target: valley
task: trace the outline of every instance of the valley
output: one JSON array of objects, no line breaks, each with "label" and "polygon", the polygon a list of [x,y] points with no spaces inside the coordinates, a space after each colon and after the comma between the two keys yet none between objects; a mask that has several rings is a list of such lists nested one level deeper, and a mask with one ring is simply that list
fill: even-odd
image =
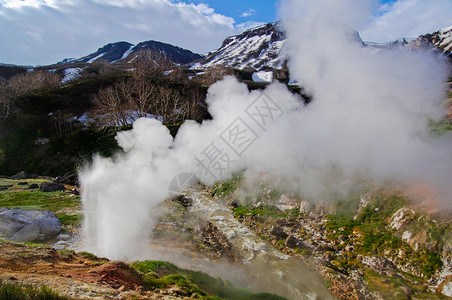
[{"label": "valley", "polygon": [[48,66],[0,65],[0,299],[32,297],[50,299],[447,299],[452,298],[451,151],[452,110],[451,67],[452,27],[448,27],[413,39],[380,44],[363,41],[357,31],[325,21],[320,13],[315,27],[308,18],[264,24],[227,38],[219,48],[205,55],[158,41],[110,43],[83,57],[66,59]]}]

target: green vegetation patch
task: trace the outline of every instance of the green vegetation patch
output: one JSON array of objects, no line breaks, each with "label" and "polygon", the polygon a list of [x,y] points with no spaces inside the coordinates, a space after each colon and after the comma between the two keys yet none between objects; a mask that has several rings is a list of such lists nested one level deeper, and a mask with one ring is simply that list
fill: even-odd
[{"label": "green vegetation patch", "polygon": [[56,212],[63,209],[72,208],[77,208],[81,206],[80,197],[63,192],[53,192],[49,193],[36,190],[23,190],[19,191],[9,190],[4,191],[0,191],[0,207],[5,207],[14,208],[16,207],[24,209],[44,209]]},{"label": "green vegetation patch", "polygon": [[436,121],[431,120],[429,123],[429,128],[431,132],[434,136],[439,136],[447,133],[452,131],[452,121],[448,119],[442,119],[444,120]]},{"label": "green vegetation patch", "polygon": [[[364,274],[364,278],[368,285],[369,290],[375,292],[379,292],[383,297],[383,299],[411,299],[411,297],[406,295],[403,289],[410,291],[414,294],[416,299],[449,299],[449,297],[444,296],[436,294],[429,292],[428,287],[425,283],[419,281],[413,280],[409,281],[397,276],[390,276],[380,275],[370,269],[366,268]],[[410,277],[409,273],[404,275],[407,277]]]},{"label": "green vegetation patch", "polygon": [[81,226],[81,224],[83,216],[80,214],[59,214],[58,217],[59,220],[63,226],[68,227],[77,227]]},{"label": "green vegetation patch", "polygon": [[238,188],[240,183],[241,183],[242,178],[241,174],[233,177],[229,180],[228,181],[220,182],[216,184],[212,187],[211,196],[216,197],[224,198],[228,196],[233,194],[234,192]]},{"label": "green vegetation patch", "polygon": [[[367,255],[378,255],[383,257],[392,256],[399,256],[400,264],[405,264],[410,263],[418,268],[428,278],[441,268],[442,264],[440,256],[440,251],[435,251],[422,247],[417,252],[406,242],[401,239],[396,232],[389,227],[389,222],[394,213],[407,204],[407,198],[402,195],[381,190],[374,194],[365,208],[360,211],[355,218],[346,217],[342,214],[337,214],[329,215],[326,227],[328,234],[328,239],[335,241],[341,236],[354,239],[355,251],[354,255],[360,254]],[[440,238],[440,236],[447,228],[441,226],[434,222],[428,222],[424,222],[411,224],[413,231],[417,230],[424,230],[433,238]],[[347,262],[339,261],[337,265],[346,269],[355,267]],[[404,254],[400,258],[400,253]]]},{"label": "green vegetation patch", "polygon": [[408,201],[405,195],[398,194],[392,193],[381,190],[374,195],[371,200],[365,208],[364,207],[358,215],[356,219],[362,223],[369,223],[388,222],[390,217],[398,210],[406,205]]},{"label": "green vegetation patch", "polygon": [[4,283],[0,281],[0,299],[17,300],[25,300],[23,299],[32,300],[59,300],[68,299],[70,298],[58,295],[58,293],[43,285],[39,287],[31,285],[20,284],[12,283]]},{"label": "green vegetation patch", "polygon": [[188,295],[197,295],[205,299],[219,300],[220,299],[258,299],[279,300],[284,298],[276,295],[265,293],[254,294],[250,290],[234,286],[228,281],[223,280],[220,278],[214,278],[203,272],[181,269],[171,263],[158,261],[142,261],[132,263],[133,267],[144,275],[144,279],[149,288],[164,288],[172,286],[178,286]]}]

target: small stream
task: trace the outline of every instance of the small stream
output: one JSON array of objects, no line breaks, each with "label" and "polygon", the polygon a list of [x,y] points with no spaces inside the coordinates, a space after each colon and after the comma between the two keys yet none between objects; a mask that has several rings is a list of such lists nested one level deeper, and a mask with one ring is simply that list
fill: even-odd
[{"label": "small stream", "polygon": [[195,190],[194,188],[187,191],[187,197],[193,198],[193,204],[189,209],[189,211],[204,221],[208,221],[215,225],[222,234],[226,236],[231,244],[236,255],[241,259],[249,274],[252,274],[254,281],[258,283],[258,288],[264,291],[280,295],[292,300],[309,299],[335,299],[322,283],[322,279],[316,275],[300,260],[284,254],[275,248],[268,242],[264,241],[235,219],[231,211],[228,207],[212,198],[207,192]]}]

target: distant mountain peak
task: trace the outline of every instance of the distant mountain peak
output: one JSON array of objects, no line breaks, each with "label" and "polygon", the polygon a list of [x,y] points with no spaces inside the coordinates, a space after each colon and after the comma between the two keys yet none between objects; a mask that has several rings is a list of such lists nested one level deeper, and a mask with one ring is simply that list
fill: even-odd
[{"label": "distant mountain peak", "polygon": [[147,49],[160,52],[177,64],[186,64],[202,58],[201,54],[194,53],[189,50],[185,49],[165,43],[151,40],[140,43],[136,45],[124,41],[106,44],[95,52],[80,58],[71,58],[65,59],[58,63],[78,63],[76,62],[92,63],[101,59],[105,60],[111,63],[120,62],[130,62],[138,51]]},{"label": "distant mountain peak", "polygon": [[420,49],[418,48],[427,49],[435,49],[444,52],[446,56],[452,58],[452,26],[440,30],[433,33],[425,34],[420,36],[416,39],[410,42],[407,46],[412,49]]},{"label": "distant mountain peak", "polygon": [[279,22],[271,23],[247,30],[240,34],[226,38],[220,48],[215,51],[210,53],[204,58],[199,61],[192,66],[193,69],[205,69],[212,66],[218,65],[222,65],[239,69],[245,69],[250,68],[260,70],[260,69],[273,68],[271,69],[281,68],[285,60],[279,56],[280,51],[286,39],[284,34],[279,28]]}]

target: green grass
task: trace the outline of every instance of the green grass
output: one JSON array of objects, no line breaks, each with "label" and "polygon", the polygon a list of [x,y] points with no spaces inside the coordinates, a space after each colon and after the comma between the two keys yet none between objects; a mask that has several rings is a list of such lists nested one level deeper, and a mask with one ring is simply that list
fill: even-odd
[{"label": "green grass", "polygon": [[14,185],[15,188],[19,188],[22,187],[16,184],[19,182],[27,181],[29,184],[35,183],[40,184],[47,180],[39,179],[32,179],[20,180],[16,180],[5,178],[0,178],[0,186],[5,186]]},{"label": "green grass", "polygon": [[[370,269],[366,268],[364,272],[364,278],[368,283],[368,287],[370,291],[376,291],[380,292],[384,299],[401,299],[409,299],[401,289],[401,287],[407,287],[411,289],[415,295],[415,299],[450,299],[449,297],[443,296],[428,292],[427,285],[414,279],[414,281],[410,280],[410,281],[397,276],[390,276],[380,275]],[[408,278],[412,277],[408,274],[404,274]]]},{"label": "green grass", "polygon": [[60,214],[59,213],[58,218],[63,226],[68,227],[77,227],[81,226],[81,224],[83,216],[80,214]]},{"label": "green grass", "polygon": [[44,248],[48,249],[52,248],[52,247],[46,244],[41,243],[27,242],[17,242],[4,239],[1,239],[0,237],[0,244],[23,244],[27,246],[27,247],[36,248]]},{"label": "green grass", "polygon": [[261,293],[255,294],[247,289],[234,286],[228,281],[213,277],[203,272],[181,269],[170,263],[158,261],[143,261],[131,263],[133,267],[144,275],[144,279],[149,288],[160,288],[173,286],[175,285],[181,288],[187,295],[191,295],[195,294],[204,299],[220,300],[221,299],[235,299],[252,300],[256,299],[281,300],[285,298],[276,295],[265,293]]},{"label": "green grass", "polygon": [[24,209],[44,209],[56,212],[63,209],[72,208],[77,208],[81,206],[80,197],[63,192],[54,192],[48,193],[37,190],[27,190],[14,190],[0,191],[0,207],[7,207],[12,208],[16,207]]},{"label": "green grass", "polygon": [[448,120],[433,121],[432,119],[429,123],[429,128],[431,132],[434,136],[439,136],[447,133],[452,131],[452,121],[447,119]]},{"label": "green grass", "polygon": [[4,283],[0,281],[0,299],[11,300],[58,300],[69,299],[69,298],[58,295],[58,293],[43,285],[39,287],[28,285],[12,283]]},{"label": "green grass", "polygon": [[[329,215],[326,227],[328,234],[328,238],[333,241],[338,239],[339,236],[343,236],[356,239],[354,243],[355,247],[355,254],[388,256],[385,251],[390,250],[394,254],[401,250],[405,253],[402,259],[402,264],[411,263],[418,268],[428,278],[441,268],[442,264],[440,257],[440,251],[432,251],[422,247],[417,252],[406,242],[401,239],[394,230],[389,228],[389,223],[391,218],[396,211],[405,206],[408,200],[405,196],[398,194],[379,191],[372,198],[364,209],[358,214],[356,219],[346,217],[342,214],[337,214]],[[432,239],[439,238],[442,232],[444,233],[447,227],[437,225],[435,222],[423,221],[416,217],[417,223],[411,224],[414,229],[425,230]],[[342,262],[338,262],[345,270],[355,266]],[[360,237],[355,236],[355,232],[359,233]]]},{"label": "green grass", "polygon": [[390,217],[398,210],[406,205],[408,200],[405,196],[397,194],[392,193],[388,193],[384,191],[380,191],[374,195],[374,196],[365,208],[358,214],[357,220],[363,223],[367,223],[388,222]]},{"label": "green grass", "polygon": [[242,179],[242,175],[237,175],[228,180],[229,181],[220,182],[214,185],[211,192],[211,195],[217,197],[224,198],[228,196],[233,194],[233,193],[238,187]]}]

